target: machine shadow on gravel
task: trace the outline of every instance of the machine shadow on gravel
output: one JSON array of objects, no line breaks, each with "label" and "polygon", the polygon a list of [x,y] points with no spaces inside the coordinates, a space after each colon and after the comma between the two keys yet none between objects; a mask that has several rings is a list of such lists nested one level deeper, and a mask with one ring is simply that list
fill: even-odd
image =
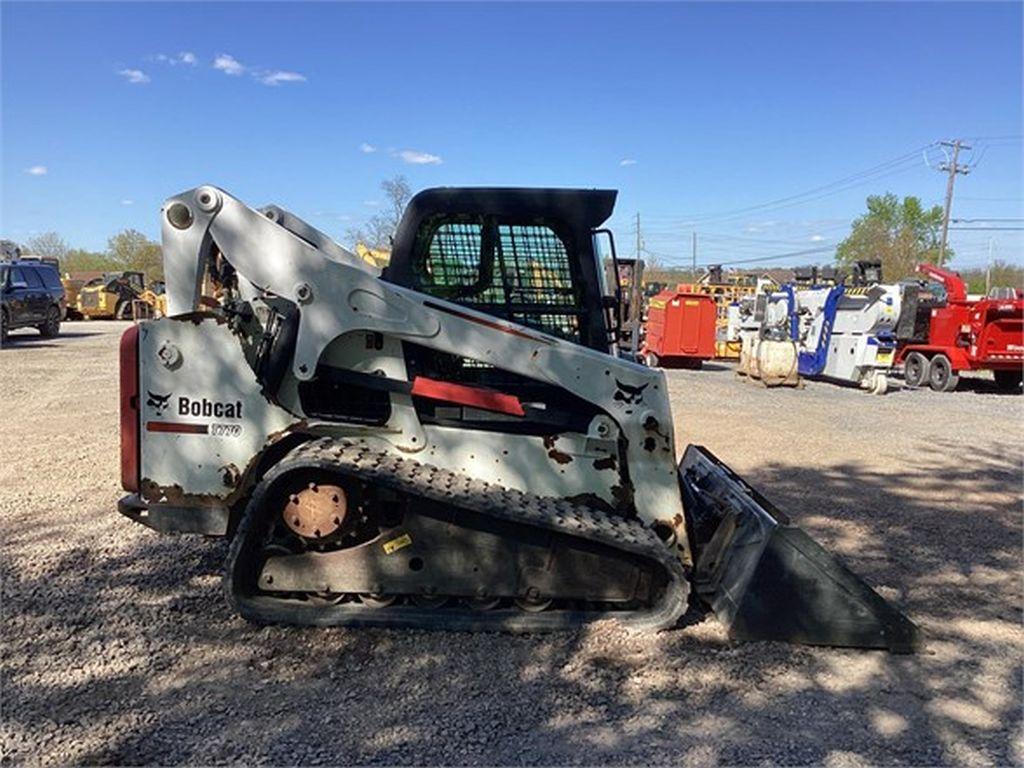
[{"label": "machine shadow on gravel", "polygon": [[[727,642],[712,622],[644,638],[601,625],[568,634],[525,636],[413,631],[253,627],[233,616],[223,602],[219,574],[227,546],[195,537],[187,540],[124,527],[131,545],[111,554],[75,547],[32,577],[10,544],[2,561],[5,638],[2,657],[5,761],[101,763],[253,763],[522,764],[656,762],[822,764],[845,757],[872,763],[1014,763],[1011,736],[1020,727],[1020,509],[1007,501],[1018,497],[1021,451],[976,451],[965,461],[958,445],[937,443],[908,458],[901,480],[848,463],[817,471],[780,462],[760,467],[749,480],[782,509],[799,511],[800,524],[878,587],[902,587],[891,595],[925,629],[927,653],[908,657],[869,652]],[[920,502],[920,489],[971,488],[942,506]]]}]

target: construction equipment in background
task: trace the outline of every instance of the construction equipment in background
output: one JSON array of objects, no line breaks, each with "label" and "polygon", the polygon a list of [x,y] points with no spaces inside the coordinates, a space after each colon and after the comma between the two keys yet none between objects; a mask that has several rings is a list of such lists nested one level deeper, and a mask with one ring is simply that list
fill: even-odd
[{"label": "construction equipment in background", "polygon": [[643,347],[641,353],[641,360],[649,367],[676,367],[700,369],[704,361],[715,358],[716,344],[717,316],[716,300],[712,295],[690,285],[681,285],[673,290],[665,290],[650,299],[647,309]]},{"label": "construction equipment in background", "polygon": [[78,296],[81,289],[92,277],[79,277],[76,273],[64,272],[61,281],[65,291],[67,302],[67,319],[72,320],[81,320],[83,317],[77,307]]},{"label": "construction equipment in background", "polygon": [[612,287],[615,292],[616,301],[614,326],[617,330],[619,352],[634,361],[638,360],[643,341],[646,300],[643,292],[645,263],[642,259],[618,257],[613,251],[612,256],[604,261],[606,285]]},{"label": "construction equipment in background", "polygon": [[811,539],[704,448],[690,445],[677,467],[673,421],[664,374],[610,354],[616,346],[594,233],[613,212],[614,190],[433,188],[413,197],[402,218],[389,264],[383,275],[300,219],[252,210],[220,188],[206,186],[174,196],[161,208],[169,317],[130,326],[120,347],[122,514],[158,530],[232,536],[224,582],[230,604],[251,622],[518,631],[559,630],[610,617],[638,630],[676,628],[692,597],[715,613],[735,637],[911,651],[920,643],[915,625]]},{"label": "construction equipment in background", "polygon": [[912,388],[927,386],[936,391],[946,392],[956,390],[962,371],[991,370],[998,388],[1008,391],[1020,390],[1024,368],[1024,294],[1018,289],[993,289],[988,296],[975,300],[968,297],[965,283],[957,273],[928,264],[920,264],[917,271],[942,287],[943,296],[928,304],[922,303],[914,337],[900,347],[896,363],[903,365],[905,383]]},{"label": "construction equipment in background", "polygon": [[356,254],[367,263],[376,268],[381,269],[386,267],[390,259],[391,251],[383,249],[374,249],[369,247],[360,241],[356,243],[354,249]]},{"label": "construction equipment in background", "polygon": [[795,375],[855,384],[876,394],[884,394],[889,388],[888,374],[894,363],[898,342],[912,335],[917,309],[917,290],[913,285],[866,282],[881,277],[877,262],[864,262],[843,282],[804,285],[788,284],[766,296],[760,318],[754,318],[745,335],[750,348],[740,371],[756,377],[768,377],[779,383],[794,383]]},{"label": "construction equipment in background", "polygon": [[132,301],[132,319],[136,320],[157,318],[165,316],[167,312],[165,285],[163,281],[154,281]]},{"label": "construction equipment in background", "polygon": [[741,342],[741,353],[737,370],[737,374],[759,382],[768,387],[787,386],[802,386],[802,381],[799,376],[797,343],[790,337],[790,328],[788,322],[788,306],[784,303],[771,301],[773,287],[766,284],[752,297],[744,298],[739,305],[738,312],[740,320],[739,335]]},{"label": "construction equipment in background", "polygon": [[101,277],[89,281],[79,289],[76,304],[78,312],[84,319],[110,319],[129,320],[133,318],[133,303],[141,296],[145,289],[143,272],[134,271],[105,272]]},{"label": "construction equipment in background", "polygon": [[739,359],[742,347],[742,341],[739,335],[740,324],[739,307],[743,300],[754,296],[758,289],[758,280],[748,275],[731,275],[726,278],[720,265],[712,265],[698,281],[696,288],[712,296],[716,306],[716,318],[715,359]]}]

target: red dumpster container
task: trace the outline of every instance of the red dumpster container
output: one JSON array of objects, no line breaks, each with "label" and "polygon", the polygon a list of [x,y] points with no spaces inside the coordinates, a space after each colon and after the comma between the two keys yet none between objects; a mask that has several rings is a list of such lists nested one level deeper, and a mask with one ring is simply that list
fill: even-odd
[{"label": "red dumpster container", "polygon": [[687,290],[688,286],[680,286],[675,289],[667,289],[650,299],[645,327],[646,334],[642,354],[644,362],[650,366],[700,368],[704,360],[712,359],[715,355],[716,327],[716,303],[711,295]]}]

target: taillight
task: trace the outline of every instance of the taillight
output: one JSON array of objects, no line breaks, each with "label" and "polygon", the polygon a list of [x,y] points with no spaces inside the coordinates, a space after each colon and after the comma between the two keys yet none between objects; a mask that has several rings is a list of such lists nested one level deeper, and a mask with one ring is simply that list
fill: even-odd
[{"label": "taillight", "polygon": [[123,333],[120,343],[120,439],[121,461],[121,481],[123,489],[130,492],[139,492],[139,387],[138,352],[139,326],[134,324]]}]

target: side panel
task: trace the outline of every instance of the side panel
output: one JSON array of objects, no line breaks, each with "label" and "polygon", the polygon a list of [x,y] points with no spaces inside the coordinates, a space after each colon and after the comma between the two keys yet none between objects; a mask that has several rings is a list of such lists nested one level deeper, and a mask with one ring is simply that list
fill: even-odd
[{"label": "side panel", "polygon": [[140,325],[139,362],[139,402],[141,433],[141,493],[145,502],[196,505],[226,499],[235,489],[243,471],[259,453],[271,435],[286,429],[296,421],[295,417],[265,399],[243,355],[241,345],[226,326],[211,319],[182,319],[155,320]]}]

